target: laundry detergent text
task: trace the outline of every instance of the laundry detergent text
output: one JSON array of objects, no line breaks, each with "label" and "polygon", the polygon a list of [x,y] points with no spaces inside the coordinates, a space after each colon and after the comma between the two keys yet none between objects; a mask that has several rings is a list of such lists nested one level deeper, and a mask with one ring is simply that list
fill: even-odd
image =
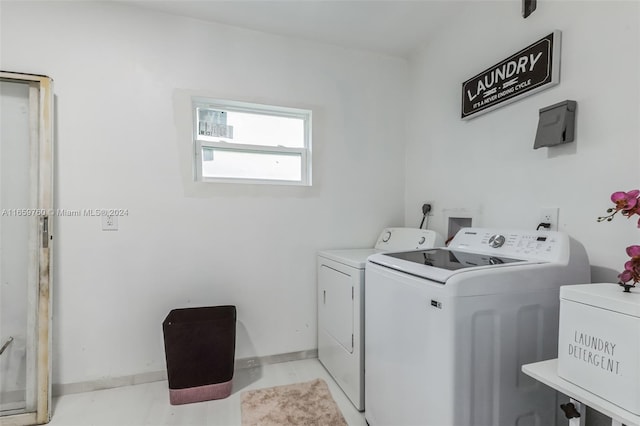
[{"label": "laundry detergent text", "polygon": [[[523,88],[531,84],[531,80],[523,87],[524,82],[518,84],[518,75],[525,72],[532,72],[543,53],[538,52],[522,56],[517,59],[509,61],[494,69],[478,80],[474,91],[467,89],[467,95],[470,102],[480,95],[483,95],[484,99],[474,104],[474,107],[488,103],[490,98],[496,99]],[[497,93],[498,89],[507,89],[499,93]]]},{"label": "laundry detergent text", "polygon": [[574,341],[568,345],[568,355],[574,358],[613,374],[620,375],[620,362],[615,359],[615,355],[616,343],[585,333],[574,331]]}]

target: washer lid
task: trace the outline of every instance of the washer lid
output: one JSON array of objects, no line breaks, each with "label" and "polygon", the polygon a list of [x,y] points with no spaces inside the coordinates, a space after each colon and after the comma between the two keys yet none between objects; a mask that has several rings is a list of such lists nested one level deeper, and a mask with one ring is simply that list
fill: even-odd
[{"label": "washer lid", "polygon": [[452,250],[445,248],[426,250],[378,254],[368,258],[371,262],[412,275],[443,283],[453,275],[457,273],[481,269],[492,268],[517,264],[531,264],[532,262],[524,260],[479,253]]}]

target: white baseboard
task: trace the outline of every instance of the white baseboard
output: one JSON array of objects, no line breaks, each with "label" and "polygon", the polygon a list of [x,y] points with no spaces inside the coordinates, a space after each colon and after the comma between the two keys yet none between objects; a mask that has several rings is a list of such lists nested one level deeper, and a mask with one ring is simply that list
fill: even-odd
[{"label": "white baseboard", "polygon": [[[52,394],[54,397],[63,395],[94,391],[153,382],[167,380],[167,374],[166,370],[157,371],[90,381],[62,384],[52,384]],[[259,357],[254,357],[239,359],[235,360],[234,369],[239,370],[253,368],[260,366],[292,361],[317,358],[317,349],[300,351]]]}]

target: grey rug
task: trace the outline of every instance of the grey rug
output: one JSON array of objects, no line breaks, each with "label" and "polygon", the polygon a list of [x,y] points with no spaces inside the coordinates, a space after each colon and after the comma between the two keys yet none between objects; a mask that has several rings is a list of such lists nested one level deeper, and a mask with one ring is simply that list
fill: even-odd
[{"label": "grey rug", "polygon": [[248,391],[242,393],[241,400],[242,426],[292,425],[311,425],[318,426],[323,425],[340,426],[347,425],[341,412],[332,397],[325,381],[320,378],[307,382]]}]

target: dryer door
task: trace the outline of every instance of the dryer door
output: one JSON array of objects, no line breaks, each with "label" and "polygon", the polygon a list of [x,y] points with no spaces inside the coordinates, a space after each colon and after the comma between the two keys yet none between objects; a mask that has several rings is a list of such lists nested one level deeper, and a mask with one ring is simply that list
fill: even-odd
[{"label": "dryer door", "polygon": [[320,264],[318,280],[319,298],[319,328],[328,334],[349,353],[353,353],[353,343],[354,297],[353,274],[359,275],[361,271],[354,268],[344,267],[339,270],[326,264]]},{"label": "dryer door", "polygon": [[364,269],[346,265],[336,261],[319,256],[317,264],[318,290],[318,358],[358,410],[364,410],[364,311],[363,307],[364,297]]}]

